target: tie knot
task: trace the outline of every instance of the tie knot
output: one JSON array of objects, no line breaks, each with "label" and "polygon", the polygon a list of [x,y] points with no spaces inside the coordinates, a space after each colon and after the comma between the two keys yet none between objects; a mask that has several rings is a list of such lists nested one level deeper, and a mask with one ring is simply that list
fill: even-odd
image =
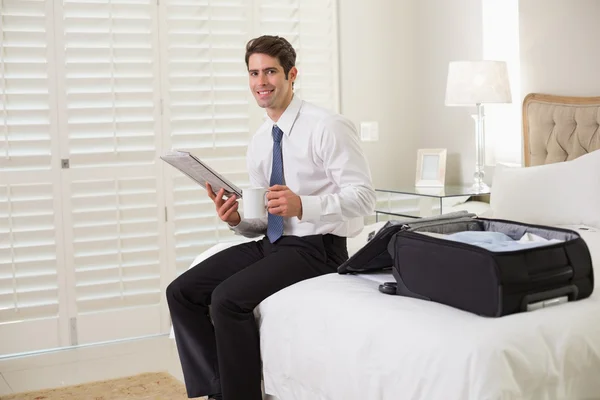
[{"label": "tie knot", "polygon": [[277,125],[273,125],[272,132],[273,139],[276,143],[280,143],[282,139],[283,133],[283,132]]}]

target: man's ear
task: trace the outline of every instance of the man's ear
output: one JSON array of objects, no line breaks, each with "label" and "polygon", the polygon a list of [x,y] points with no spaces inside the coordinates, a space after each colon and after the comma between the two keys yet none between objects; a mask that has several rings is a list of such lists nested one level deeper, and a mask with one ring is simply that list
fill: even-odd
[{"label": "man's ear", "polygon": [[296,80],[298,72],[297,68],[295,66],[293,67],[292,67],[288,73],[288,81],[289,79],[292,83]]}]

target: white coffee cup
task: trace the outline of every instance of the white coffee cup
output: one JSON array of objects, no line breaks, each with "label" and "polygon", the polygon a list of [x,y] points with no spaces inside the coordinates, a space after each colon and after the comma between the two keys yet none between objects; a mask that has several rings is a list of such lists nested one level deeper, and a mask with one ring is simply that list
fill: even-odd
[{"label": "white coffee cup", "polygon": [[253,188],[243,189],[243,204],[244,218],[253,219],[262,218],[267,216],[267,205],[268,201],[266,195],[269,189],[260,187],[258,188]]}]

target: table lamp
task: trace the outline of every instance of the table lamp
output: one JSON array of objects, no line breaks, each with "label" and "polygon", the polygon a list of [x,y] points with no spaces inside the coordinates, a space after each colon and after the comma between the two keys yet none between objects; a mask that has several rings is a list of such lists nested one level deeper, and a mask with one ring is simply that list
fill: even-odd
[{"label": "table lamp", "polygon": [[500,61],[455,61],[449,63],[445,102],[446,106],[477,106],[477,112],[473,117],[475,121],[476,137],[476,163],[474,177],[473,189],[479,192],[489,192],[489,186],[483,182],[484,175],[485,149],[484,114],[483,103],[511,103],[511,93],[506,62]]}]

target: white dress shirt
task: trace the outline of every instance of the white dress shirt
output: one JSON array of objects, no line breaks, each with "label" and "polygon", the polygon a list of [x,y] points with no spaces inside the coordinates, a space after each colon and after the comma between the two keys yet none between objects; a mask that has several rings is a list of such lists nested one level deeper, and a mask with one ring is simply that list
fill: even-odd
[{"label": "white dress shirt", "polygon": [[[372,185],[369,167],[360,145],[358,134],[354,126],[347,118],[302,100],[295,94],[292,101],[276,123],[268,117],[252,138],[247,151],[247,164],[251,187],[261,187],[268,188],[271,174],[273,146],[272,128],[275,123],[283,132],[282,143],[283,165],[285,185],[302,199],[302,220],[296,217],[284,218],[284,235],[304,236],[318,234],[331,234],[347,237],[357,236],[364,226],[363,217],[373,214],[376,198]],[[266,233],[267,218],[255,219],[245,219],[240,211],[241,222],[232,229],[237,233],[247,237],[255,237]]]}]

